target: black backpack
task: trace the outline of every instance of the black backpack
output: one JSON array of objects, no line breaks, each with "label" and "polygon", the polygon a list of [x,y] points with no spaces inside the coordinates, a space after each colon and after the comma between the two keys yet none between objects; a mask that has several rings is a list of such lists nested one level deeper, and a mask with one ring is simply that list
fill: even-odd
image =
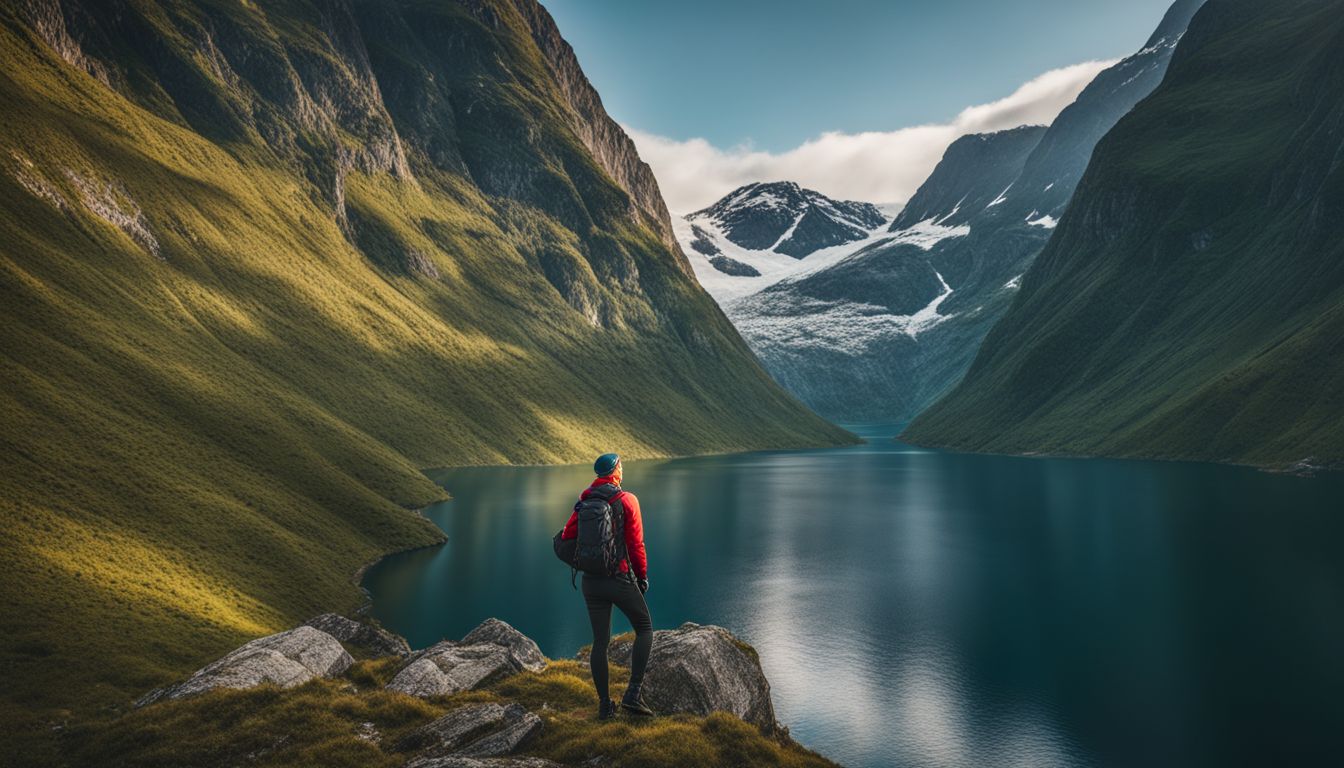
[{"label": "black backpack", "polygon": [[577,535],[575,539],[563,541],[558,533],[553,542],[557,556],[574,570],[598,576],[612,576],[619,572],[619,563],[626,558],[623,530],[623,508],[617,496],[622,491],[615,485],[607,484],[593,489],[575,504],[574,510],[577,516]]}]

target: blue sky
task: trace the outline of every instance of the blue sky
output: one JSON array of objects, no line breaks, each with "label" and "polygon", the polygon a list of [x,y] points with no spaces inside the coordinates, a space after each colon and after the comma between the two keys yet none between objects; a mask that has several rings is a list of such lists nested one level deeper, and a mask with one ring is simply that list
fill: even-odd
[{"label": "blue sky", "polygon": [[837,198],[902,204],[929,174],[948,145],[961,135],[1050,122],[1101,69],[1139,50],[1159,23],[1171,0],[837,0],[818,1],[704,0],[544,0],[611,115],[623,125],[654,172],[672,213],[689,213],[748,182],[790,180]]},{"label": "blue sky", "polygon": [[772,0],[677,0],[671,3],[642,0],[543,0],[615,119],[641,130],[676,139],[704,138],[720,148],[747,142],[762,150],[781,151],[827,131],[883,130],[950,119],[964,107],[998,99],[1042,72],[1092,59],[1116,59],[1137,51],[1156,27],[1171,0]]}]

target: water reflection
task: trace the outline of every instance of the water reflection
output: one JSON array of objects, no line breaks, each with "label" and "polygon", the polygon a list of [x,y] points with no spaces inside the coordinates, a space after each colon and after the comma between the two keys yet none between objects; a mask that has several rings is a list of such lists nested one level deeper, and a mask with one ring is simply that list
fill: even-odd
[{"label": "water reflection", "polygon": [[[780,717],[800,740],[849,765],[948,766],[1207,765],[1323,758],[1340,720],[1337,693],[1344,682],[1341,544],[1341,478],[1285,478],[1237,468],[1182,464],[1006,458],[926,452],[878,439],[848,450],[763,453],[629,464],[627,482],[645,506],[652,586],[649,599],[656,627],[673,627],[685,620],[726,625],[759,647]],[[419,646],[463,634],[486,616],[500,616],[536,639],[551,657],[568,656],[589,639],[581,601],[548,544],[590,475],[585,467],[444,469],[431,475],[456,497],[426,511],[450,536],[445,547],[388,558],[366,576],[377,616]],[[1261,733],[1291,733],[1292,739],[1264,740]]]}]

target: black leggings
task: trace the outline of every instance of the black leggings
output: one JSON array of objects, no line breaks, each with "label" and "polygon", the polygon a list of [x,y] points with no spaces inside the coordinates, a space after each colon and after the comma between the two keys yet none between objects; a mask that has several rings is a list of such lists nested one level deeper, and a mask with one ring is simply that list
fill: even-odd
[{"label": "black leggings", "polygon": [[592,626],[593,642],[590,658],[591,673],[599,698],[604,701],[609,699],[608,647],[611,634],[611,609],[614,604],[627,618],[636,634],[631,659],[631,674],[627,691],[638,691],[647,665],[653,639],[650,613],[644,598],[635,583],[625,577],[604,577],[585,574],[582,580],[582,589]]}]

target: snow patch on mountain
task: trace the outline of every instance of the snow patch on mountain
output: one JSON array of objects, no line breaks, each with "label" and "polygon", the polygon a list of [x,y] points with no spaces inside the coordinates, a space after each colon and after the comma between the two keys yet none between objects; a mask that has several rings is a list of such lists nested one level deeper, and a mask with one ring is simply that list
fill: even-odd
[{"label": "snow patch on mountain", "polygon": [[912,339],[955,316],[940,314],[939,308],[954,291],[938,273],[943,291],[927,305],[912,315],[894,315],[881,306],[855,302],[838,301],[832,302],[803,298],[801,303],[795,300],[773,312],[770,298],[753,296],[729,304],[725,309],[740,330],[754,345],[785,347],[795,351],[811,348],[862,356],[874,345],[890,339],[893,335],[902,334]]},{"label": "snow patch on mountain", "polygon": [[941,241],[952,238],[964,237],[970,234],[971,229],[969,224],[951,227],[939,225],[932,219],[928,219],[905,229],[892,233],[891,242],[895,244],[911,244],[926,251],[930,250]]},{"label": "snow patch on mountain", "polygon": [[1000,195],[987,205],[986,208],[990,208],[1001,204],[1007,200],[1007,194],[1014,184],[1009,184],[1000,194]]}]

